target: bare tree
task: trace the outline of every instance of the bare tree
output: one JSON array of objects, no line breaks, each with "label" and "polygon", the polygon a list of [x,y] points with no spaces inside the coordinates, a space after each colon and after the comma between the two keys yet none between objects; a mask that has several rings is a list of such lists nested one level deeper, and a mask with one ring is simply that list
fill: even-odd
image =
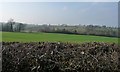
[{"label": "bare tree", "polygon": [[15,24],[14,20],[11,18],[10,18],[7,23],[8,25],[8,31],[13,32],[13,24]]}]

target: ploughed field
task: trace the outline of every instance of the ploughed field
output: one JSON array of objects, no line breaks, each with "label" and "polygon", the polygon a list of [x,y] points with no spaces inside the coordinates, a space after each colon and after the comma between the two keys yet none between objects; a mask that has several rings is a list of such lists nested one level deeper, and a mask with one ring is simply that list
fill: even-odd
[{"label": "ploughed field", "polygon": [[[7,42],[13,41],[24,42],[36,42],[43,41],[47,42],[45,41],[54,42],[59,42],[57,41],[64,42],[78,43],[89,42],[95,42],[93,41],[98,42],[107,42],[111,43],[115,42],[113,43],[118,43],[118,38],[108,37],[101,36],[97,36],[83,35],[79,35],[65,34],[51,33],[23,33],[17,32],[19,33],[13,32],[2,32],[2,34],[1,36],[0,34],[0,40]],[[1,37],[2,36],[2,38]]]},{"label": "ploughed field", "polygon": [[2,42],[2,72],[120,72],[120,48],[117,44],[113,43],[95,42],[87,42],[79,44],[56,42],[31,42],[27,43],[23,42]]}]

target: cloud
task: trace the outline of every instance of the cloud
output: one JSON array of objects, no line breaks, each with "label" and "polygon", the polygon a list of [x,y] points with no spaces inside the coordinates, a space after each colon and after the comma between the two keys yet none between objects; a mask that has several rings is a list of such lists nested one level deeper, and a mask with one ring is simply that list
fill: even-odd
[{"label": "cloud", "polygon": [[98,4],[98,2],[92,2],[90,6],[83,9],[79,10],[79,14],[83,14],[87,12],[90,12],[88,11],[92,9],[91,8]]},{"label": "cloud", "polygon": [[64,11],[65,11],[69,8],[66,6],[65,6],[61,9]]}]

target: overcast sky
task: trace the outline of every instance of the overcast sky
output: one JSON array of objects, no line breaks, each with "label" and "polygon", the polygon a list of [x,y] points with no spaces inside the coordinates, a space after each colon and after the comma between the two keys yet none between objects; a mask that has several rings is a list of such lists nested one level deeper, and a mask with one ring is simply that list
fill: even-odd
[{"label": "overcast sky", "polygon": [[1,7],[0,11],[1,21],[1,22],[5,22],[11,18],[18,22],[28,23],[37,24],[45,24],[43,23],[52,24],[85,24],[86,25],[90,24],[112,26],[118,26],[118,3],[116,2],[9,2],[7,3],[0,3]]}]

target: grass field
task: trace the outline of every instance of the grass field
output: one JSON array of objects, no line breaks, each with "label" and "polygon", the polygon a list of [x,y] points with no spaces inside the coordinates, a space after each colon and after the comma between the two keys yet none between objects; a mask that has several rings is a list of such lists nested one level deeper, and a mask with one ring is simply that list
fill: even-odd
[{"label": "grass field", "polygon": [[77,43],[86,42],[94,42],[92,41],[101,42],[108,42],[112,43],[113,42],[118,43],[118,38],[109,37],[97,36],[82,35],[76,35],[64,34],[50,33],[20,33],[6,32],[2,32],[2,41],[10,41],[8,42],[13,41],[25,42],[29,42],[44,41],[48,41],[52,42],[50,41],[54,42],[58,41],[65,42],[73,42]]}]

